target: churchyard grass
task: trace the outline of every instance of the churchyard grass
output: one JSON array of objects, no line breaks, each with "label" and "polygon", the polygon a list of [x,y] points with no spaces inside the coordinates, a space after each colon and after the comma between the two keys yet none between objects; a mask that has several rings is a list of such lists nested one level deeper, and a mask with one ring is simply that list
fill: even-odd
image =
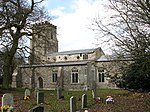
[{"label": "churchyard grass", "polygon": [[[55,90],[51,90],[49,91],[44,91],[44,99],[45,103],[44,108],[46,112],[68,112],[70,108],[70,98],[73,96],[77,97],[76,98],[76,104],[77,110],[81,110],[82,96],[84,94],[88,95],[87,96],[87,107],[89,108],[94,104],[96,103],[93,101],[92,94],[91,90],[85,91],[68,91],[64,90],[63,89],[62,94],[64,98],[58,100],[57,97],[57,91]],[[128,91],[119,89],[98,89],[96,92],[97,96],[102,97],[100,98],[105,99],[107,95],[111,95],[124,94],[128,94]]]},{"label": "churchyard grass", "polygon": [[[146,93],[130,92],[126,90],[116,89],[97,89],[96,92],[97,96],[103,99],[103,102],[97,102],[92,99],[92,92],[91,90],[85,91],[68,91],[64,90],[62,91],[63,99],[57,99],[57,91],[55,90],[48,91],[44,91],[44,112],[69,112],[70,108],[70,99],[72,96],[76,97],[76,104],[77,110],[81,110],[82,99],[82,95],[85,94],[87,95],[87,104],[88,112],[126,112],[127,109],[128,111],[129,112],[149,112],[150,108],[150,101],[149,96],[150,98],[150,93]],[[23,99],[25,94],[25,89],[16,89],[2,90],[0,87],[0,98],[2,98],[3,94],[7,93],[11,93],[12,94],[14,98],[15,110],[14,112],[29,112],[27,111],[37,105],[36,99],[34,96],[34,90],[31,90],[31,97],[29,100],[25,100]],[[106,96],[107,96],[110,95],[114,98],[115,102],[114,104],[106,104],[105,102]],[[3,99],[0,99],[0,103],[2,100]],[[82,112],[84,111],[79,111]]]},{"label": "churchyard grass", "polygon": [[[55,90],[49,90],[45,91],[44,92],[44,108],[45,112],[68,112],[70,108],[70,99],[72,96],[76,97],[76,104],[77,110],[81,110],[82,100],[82,95],[85,94],[87,95],[87,107],[89,108],[95,103],[92,98],[92,94],[91,90],[85,91],[69,91],[63,90],[62,92],[63,98],[59,99],[57,99],[57,91]],[[31,90],[31,99],[27,101],[25,101],[23,100],[24,94],[25,89],[21,89],[17,88],[18,89],[12,89],[8,91],[1,90],[1,96],[5,93],[12,93],[14,97],[14,102],[16,106],[16,112],[20,110],[22,111],[26,111],[30,109],[34,106],[36,105],[36,99],[33,94],[34,92],[34,90]],[[119,89],[98,89],[96,92],[97,96],[101,97],[101,98],[105,99],[107,95],[124,94],[128,94],[128,91]]]}]

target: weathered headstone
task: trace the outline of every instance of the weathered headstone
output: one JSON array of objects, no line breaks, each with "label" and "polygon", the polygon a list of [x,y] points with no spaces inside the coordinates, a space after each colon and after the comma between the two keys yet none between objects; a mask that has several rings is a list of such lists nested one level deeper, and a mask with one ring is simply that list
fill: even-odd
[{"label": "weathered headstone", "polygon": [[87,107],[87,96],[88,95],[84,94],[82,96],[82,109]]},{"label": "weathered headstone", "polygon": [[92,96],[94,100],[96,97],[96,91],[94,90],[92,90]]},{"label": "weathered headstone", "polygon": [[[2,98],[2,107],[6,106],[14,106],[14,102],[12,94],[7,93],[3,95]],[[2,108],[2,112],[3,112],[3,108]]]},{"label": "weathered headstone", "polygon": [[73,95],[70,99],[70,112],[76,112],[76,99]]},{"label": "weathered headstone", "polygon": [[25,96],[30,96],[31,94],[30,90],[28,89],[26,89],[25,92]]},{"label": "weathered headstone", "polygon": [[61,87],[57,87],[57,99],[60,99],[62,95],[62,91]]},{"label": "weathered headstone", "polygon": [[42,105],[38,105],[36,106],[29,110],[31,111],[28,112],[44,112],[44,106]]},{"label": "weathered headstone", "polygon": [[12,82],[11,86],[12,88],[16,88],[17,86],[17,82],[16,81],[18,73],[18,71],[19,70],[15,69],[13,74],[12,75]]},{"label": "weathered headstone", "polygon": [[43,104],[44,102],[44,92],[40,91],[38,92],[37,93],[37,104]]}]

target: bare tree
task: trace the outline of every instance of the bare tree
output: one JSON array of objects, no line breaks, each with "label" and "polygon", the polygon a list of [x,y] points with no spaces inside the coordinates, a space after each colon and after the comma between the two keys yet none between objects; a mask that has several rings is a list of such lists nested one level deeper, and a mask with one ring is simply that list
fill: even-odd
[{"label": "bare tree", "polygon": [[103,21],[100,17],[94,18],[93,26],[92,28],[97,31],[104,34],[103,35],[102,37],[107,37],[115,43],[117,50],[114,51],[120,51],[117,53],[124,55],[130,54],[132,56],[137,58],[140,56],[147,55],[148,51],[150,51],[150,42],[149,38],[150,34],[150,4],[148,0],[147,1],[141,0],[109,0],[109,7],[112,11],[113,9],[114,14],[110,16],[109,20],[110,22],[104,23],[105,20],[103,18]]},{"label": "bare tree", "polygon": [[31,0],[28,2],[25,0],[1,0],[0,3],[0,48],[4,48],[5,49],[4,51],[0,51],[3,57],[3,62],[4,62],[3,66],[3,70],[4,74],[3,75],[3,85],[2,83],[3,88],[8,89],[12,73],[13,73],[13,60],[16,53],[17,51],[20,55],[20,53],[25,56],[26,53],[28,53],[29,49],[27,45],[25,43],[27,38],[29,38],[33,35],[31,30],[32,28],[32,24],[43,19],[47,19],[48,20],[50,19],[44,8],[39,6],[39,5],[43,0]]},{"label": "bare tree", "polygon": [[94,18],[94,21],[92,25],[92,29],[99,32],[100,34],[104,34],[102,36],[103,38],[107,38],[108,40],[107,42],[111,41],[115,43],[115,46],[113,50],[119,57],[126,57],[130,56],[130,60],[132,58],[135,62],[138,65],[142,66],[140,71],[138,71],[140,75],[141,74],[145,75],[146,79],[150,79],[150,73],[149,69],[150,65],[150,1],[148,0],[108,0],[109,2],[109,6],[110,11],[112,11],[110,18],[106,19],[110,21],[105,22],[107,21],[106,20],[99,17]]}]

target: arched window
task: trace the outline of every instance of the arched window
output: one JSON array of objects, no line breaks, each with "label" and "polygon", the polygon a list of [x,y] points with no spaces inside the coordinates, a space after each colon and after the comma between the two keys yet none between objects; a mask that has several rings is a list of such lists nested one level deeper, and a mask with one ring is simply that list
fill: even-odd
[{"label": "arched window", "polygon": [[105,82],[105,78],[104,69],[103,68],[99,68],[98,71],[98,81],[101,82]]},{"label": "arched window", "polygon": [[74,83],[79,83],[79,79],[78,70],[77,68],[72,68],[71,77],[71,82]]},{"label": "arched window", "polygon": [[58,74],[58,70],[52,70],[52,82],[57,82]]},{"label": "arched window", "polygon": [[42,77],[39,77],[38,80],[38,88],[43,88],[43,81]]}]

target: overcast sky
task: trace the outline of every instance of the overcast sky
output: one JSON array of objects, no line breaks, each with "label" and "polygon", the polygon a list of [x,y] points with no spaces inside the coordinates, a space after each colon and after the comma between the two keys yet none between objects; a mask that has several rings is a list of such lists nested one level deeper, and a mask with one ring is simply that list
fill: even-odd
[{"label": "overcast sky", "polygon": [[108,4],[105,2],[108,0],[46,0],[43,4],[51,15],[56,17],[56,19],[52,20],[51,23],[57,26],[57,31],[58,35],[57,36],[59,43],[59,51],[77,50],[84,49],[88,49],[95,48],[99,46],[103,49],[105,53],[109,52],[105,50],[108,48],[102,45],[100,45],[96,38],[98,38],[97,37],[93,31],[88,29],[89,25],[92,23],[92,19],[97,16],[106,16],[107,11],[104,7],[104,4]]}]

